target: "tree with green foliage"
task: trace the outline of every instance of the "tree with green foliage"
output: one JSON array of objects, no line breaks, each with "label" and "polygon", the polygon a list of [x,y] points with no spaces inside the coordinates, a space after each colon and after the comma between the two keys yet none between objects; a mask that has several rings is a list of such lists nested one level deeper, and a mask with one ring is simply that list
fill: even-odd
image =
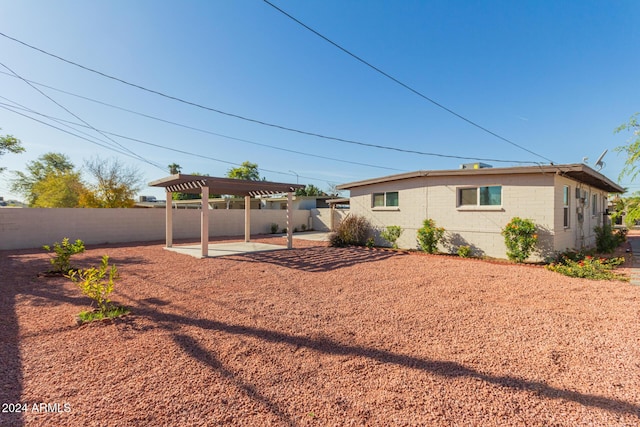
[{"label": "tree with green foliage", "polygon": [[317,187],[311,184],[307,184],[304,188],[298,189],[295,191],[295,195],[298,196],[325,196],[326,194]]},{"label": "tree with green foliage", "polygon": [[73,208],[79,206],[80,199],[87,190],[80,177],[80,172],[68,171],[70,172],[51,172],[43,179],[37,182],[33,185],[32,190],[36,197],[31,206],[39,208]]},{"label": "tree with green foliage", "polygon": [[85,199],[86,207],[115,208],[121,208],[132,207],[135,203],[134,196],[141,189],[143,180],[142,176],[138,170],[122,163],[117,158],[107,159],[101,159],[97,157],[85,162],[85,167],[97,183],[88,185],[89,189],[89,193]]},{"label": "tree with green foliage", "polygon": [[[42,185],[38,186],[37,185],[52,175],[62,175],[74,173],[74,165],[66,155],[59,153],[50,152],[40,156],[37,160],[26,163],[26,173],[19,171],[14,172],[15,177],[11,182],[11,190],[16,193],[22,194],[26,199],[30,207],[35,205],[39,195],[36,190],[42,190]],[[51,193],[51,188],[45,185],[49,192],[49,197],[53,199],[65,199],[65,197],[54,197]],[[61,192],[67,191],[63,188],[56,189]]]},{"label": "tree with green foliage", "polygon": [[257,181],[261,180],[257,164],[246,161],[238,167],[229,169],[227,172],[227,177],[237,179]]},{"label": "tree with green foliage", "polygon": [[179,164],[173,163],[169,165],[168,166],[170,174],[174,175],[177,174],[181,173],[181,167]]},{"label": "tree with green foliage", "polygon": [[[628,141],[629,144],[615,148],[619,152],[624,152],[627,156],[624,167],[619,177],[620,181],[626,176],[631,176],[631,180],[634,180],[640,171],[638,168],[638,162],[640,159],[640,125],[638,122],[638,116],[640,113],[636,113],[629,119],[628,123],[622,124],[613,132],[618,133],[625,131],[632,132],[632,136]],[[624,212],[624,217],[625,223],[629,226],[633,226],[640,218],[640,195],[636,193],[631,196],[621,199],[620,203],[616,205],[616,211],[621,213]]]},{"label": "tree with green foliage", "polygon": [[620,175],[619,180],[626,176],[630,175],[632,180],[636,177],[640,170],[638,170],[638,162],[640,159],[640,125],[638,122],[638,116],[640,113],[635,113],[628,122],[617,127],[614,132],[619,133],[625,131],[632,132],[632,136],[628,141],[628,145],[621,146],[616,148],[616,151],[620,152],[624,152],[627,156],[624,167]]},{"label": "tree with green foliage", "polygon": [[[25,149],[22,145],[20,140],[16,138],[11,135],[6,135],[4,136],[0,135],[0,156],[1,156],[9,152],[12,153],[19,153],[24,152]],[[0,173],[7,169],[4,167],[0,167]]]}]

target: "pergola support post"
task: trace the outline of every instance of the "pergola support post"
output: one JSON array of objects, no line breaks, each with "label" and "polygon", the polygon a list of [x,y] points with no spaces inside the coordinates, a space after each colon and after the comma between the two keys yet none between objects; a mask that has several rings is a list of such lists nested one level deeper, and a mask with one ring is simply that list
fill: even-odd
[{"label": "pergola support post", "polygon": [[245,242],[250,242],[250,229],[251,231],[250,222],[251,200],[251,196],[247,195],[245,198]]},{"label": "pergola support post", "polygon": [[166,240],[166,247],[168,248],[172,247],[173,235],[172,230],[173,232],[172,221],[172,191],[166,191],[166,220],[165,224],[166,232],[165,230]]},{"label": "pergola support post", "polygon": [[290,249],[292,248],[293,235],[293,192],[289,191],[287,194],[287,248]]},{"label": "pergola support post", "polygon": [[203,258],[208,257],[209,237],[209,186],[203,186],[202,189],[201,216],[201,255]]}]

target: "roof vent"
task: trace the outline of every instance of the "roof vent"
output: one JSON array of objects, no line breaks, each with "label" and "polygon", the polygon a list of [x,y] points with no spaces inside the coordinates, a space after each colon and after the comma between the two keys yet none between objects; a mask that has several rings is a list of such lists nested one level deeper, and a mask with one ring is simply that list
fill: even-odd
[{"label": "roof vent", "polygon": [[460,165],[460,169],[478,169],[487,168],[491,168],[494,166],[485,163],[477,162],[475,163],[470,163],[462,164]]}]

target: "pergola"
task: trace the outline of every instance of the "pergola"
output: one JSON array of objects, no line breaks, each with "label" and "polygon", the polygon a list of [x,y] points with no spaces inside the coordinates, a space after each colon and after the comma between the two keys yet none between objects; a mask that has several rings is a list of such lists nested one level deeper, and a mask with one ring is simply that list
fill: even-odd
[{"label": "pergola", "polygon": [[287,248],[292,248],[292,233],[293,225],[292,208],[293,192],[299,188],[304,188],[304,185],[261,181],[244,180],[194,175],[176,174],[148,183],[154,187],[164,187],[166,192],[166,247],[172,247],[173,241],[172,194],[174,192],[201,194],[201,257],[207,257],[209,252],[209,194],[225,194],[245,197],[245,242],[250,242],[250,199],[257,196],[287,193]]}]

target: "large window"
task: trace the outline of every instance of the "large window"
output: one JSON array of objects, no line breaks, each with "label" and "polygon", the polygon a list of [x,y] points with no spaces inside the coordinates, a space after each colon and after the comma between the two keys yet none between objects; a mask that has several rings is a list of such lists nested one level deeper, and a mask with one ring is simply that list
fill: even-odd
[{"label": "large window", "polygon": [[567,228],[569,227],[569,223],[570,203],[570,187],[568,186],[564,186],[563,189],[563,225],[566,229]]},{"label": "large window", "polygon": [[372,207],[399,207],[399,201],[398,192],[385,192],[383,193],[373,193],[372,198]]},{"label": "large window", "polygon": [[501,206],[501,200],[502,186],[486,186],[482,187],[463,188],[459,189],[458,200],[458,206]]}]

